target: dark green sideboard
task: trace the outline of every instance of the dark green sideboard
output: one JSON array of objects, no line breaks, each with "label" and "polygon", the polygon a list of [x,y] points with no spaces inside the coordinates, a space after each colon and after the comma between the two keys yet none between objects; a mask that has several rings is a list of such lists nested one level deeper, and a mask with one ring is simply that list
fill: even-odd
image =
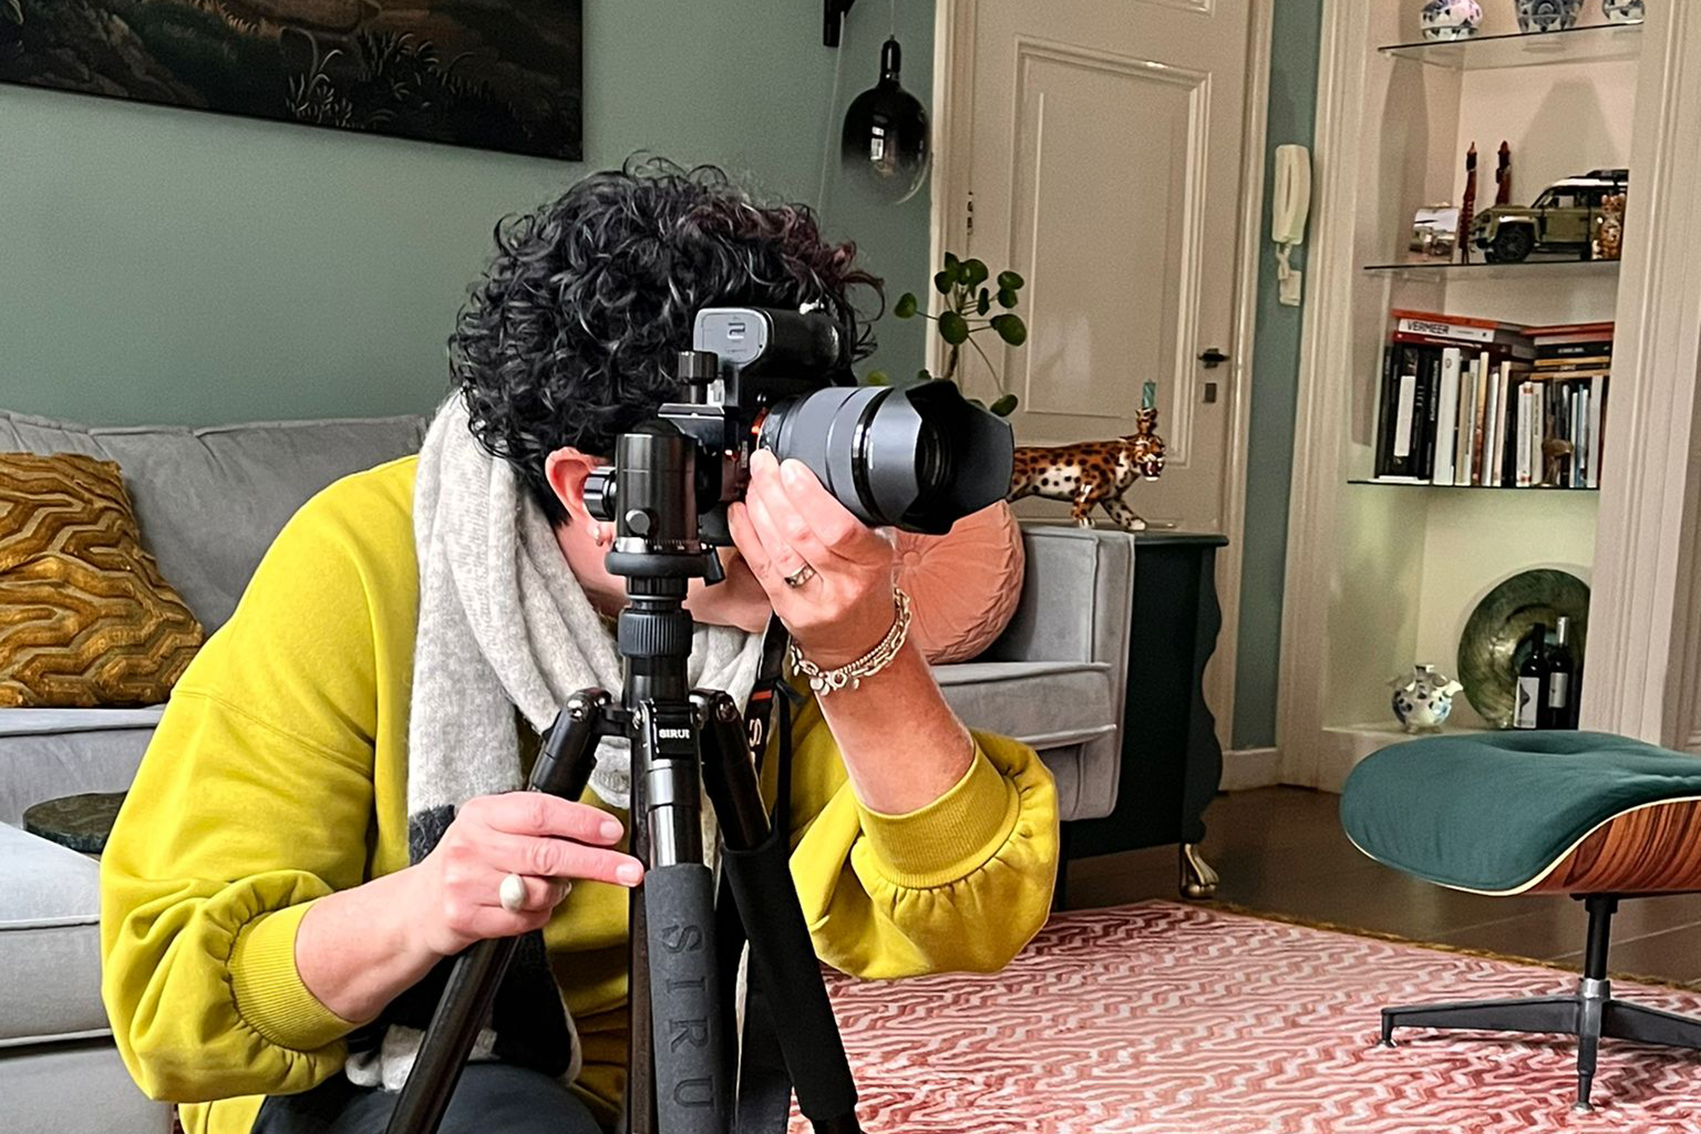
[{"label": "dark green sideboard", "polygon": [[1203,672],[1214,650],[1223,620],[1215,586],[1215,553],[1228,542],[1224,536],[1161,532],[1137,533],[1130,659],[1123,725],[1122,761],[1116,808],[1108,817],[1065,824],[1065,860],[1163,845],[1178,844],[1181,863],[1181,890],[1189,898],[1211,897],[1218,878],[1195,849],[1204,836],[1203,812],[1218,791],[1222,770],[1222,752],[1203,690]]}]

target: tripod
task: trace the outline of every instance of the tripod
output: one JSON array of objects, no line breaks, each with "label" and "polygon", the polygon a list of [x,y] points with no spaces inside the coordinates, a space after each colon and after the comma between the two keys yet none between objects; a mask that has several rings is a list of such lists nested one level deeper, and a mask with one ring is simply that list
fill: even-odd
[{"label": "tripod", "polygon": [[[647,878],[629,896],[630,1027],[626,1097],[630,1134],[727,1134],[732,1130],[735,1066],[747,1085],[762,1053],[737,1059],[728,1036],[735,1010],[721,988],[737,958],[717,959],[714,878],[703,857],[701,782],[722,830],[724,877],[750,950],[751,986],[766,988],[774,1037],[801,1110],[819,1134],[859,1134],[855,1088],[789,868],[786,831],[770,826],[739,707],[725,692],[690,690],[686,671],[695,624],[683,605],[690,578],[720,581],[720,560],[697,540],[695,444],[670,426],[653,424],[619,438],[614,476],[594,489],[603,499],[618,500],[617,538],[606,565],[626,580],[628,604],[617,620],[617,643],[623,659],[623,691],[618,705],[601,689],[572,694],[545,737],[527,788],[577,800],[589,781],[599,739],[624,736],[631,749],[631,852],[648,866]],[[516,937],[477,942],[458,958],[387,1128],[387,1134],[435,1134],[518,941]],[[737,1100],[738,1131],[755,1131],[757,1122],[784,1122],[790,1104],[740,1089]]]}]

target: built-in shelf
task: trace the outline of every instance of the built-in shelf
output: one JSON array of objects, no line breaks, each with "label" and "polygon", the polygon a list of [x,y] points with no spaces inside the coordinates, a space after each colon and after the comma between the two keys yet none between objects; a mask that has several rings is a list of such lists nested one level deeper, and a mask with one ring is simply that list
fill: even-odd
[{"label": "built-in shelf", "polygon": [[1352,485],[1398,488],[1429,489],[1441,491],[1457,491],[1519,493],[1562,493],[1595,494],[1599,492],[1599,488],[1564,488],[1553,486],[1512,487],[1492,485],[1439,485],[1422,481],[1366,478],[1352,478],[1347,482]]},{"label": "built-in shelf", "polygon": [[1490,263],[1480,260],[1467,264],[1444,262],[1421,262],[1366,265],[1363,270],[1368,273],[1396,276],[1411,279],[1473,279],[1530,278],[1545,274],[1567,279],[1577,279],[1616,276],[1622,262],[1617,260],[1586,260],[1575,258],[1559,259],[1534,259],[1513,263]]},{"label": "built-in shelf", "polygon": [[1552,32],[1485,36],[1453,41],[1426,41],[1384,46],[1379,49],[1383,54],[1442,68],[1461,71],[1512,68],[1564,63],[1601,62],[1637,59],[1642,44],[1641,23],[1593,25]]}]

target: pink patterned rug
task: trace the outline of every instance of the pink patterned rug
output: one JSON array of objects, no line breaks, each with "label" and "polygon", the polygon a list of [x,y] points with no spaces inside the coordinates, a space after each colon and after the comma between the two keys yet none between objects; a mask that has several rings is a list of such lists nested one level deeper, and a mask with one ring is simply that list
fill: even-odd
[{"label": "pink patterned rug", "polygon": [[[1701,1054],[1603,1040],[1592,1115],[1573,1114],[1574,1040],[1402,1031],[1397,1049],[1377,1048],[1379,1009],[1386,1004],[1547,994],[1573,989],[1572,974],[1302,927],[1173,903],[1153,902],[1123,908],[1059,915],[1007,970],[992,976],[944,976],[891,984],[834,979],[830,985],[862,1094],[860,1113],[870,1134],[1493,1134],[1608,1131],[1659,1134],[1701,1131]],[[1614,992],[1666,1010],[1701,1015],[1701,994],[1618,983]]]}]

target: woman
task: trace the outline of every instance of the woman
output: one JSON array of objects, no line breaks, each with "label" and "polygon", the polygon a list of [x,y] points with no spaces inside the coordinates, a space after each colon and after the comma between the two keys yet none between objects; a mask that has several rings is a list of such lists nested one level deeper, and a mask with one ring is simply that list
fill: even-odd
[{"label": "woman", "polygon": [[[440,987],[444,961],[479,939],[521,936],[519,951],[442,1129],[589,1132],[620,1125],[626,1038],[626,893],[644,874],[626,848],[626,757],[606,742],[583,803],[519,792],[540,733],[572,690],[620,685],[609,621],[625,596],[603,565],[611,531],[585,510],[584,483],[619,433],[648,418],[672,390],[672,365],[701,307],[733,304],[829,310],[856,338],[851,291],[875,282],[854,266],[854,249],[824,244],[807,209],[756,206],[719,173],[657,164],[587,177],[551,206],[498,231],[498,253],[450,340],[457,391],[438,414],[421,454],[340,481],[309,502],[276,539],[230,622],[212,638],[177,687],[102,858],[104,995],[121,1053],[145,1092],[180,1102],[188,1134],[382,1131]],[[748,696],[761,656],[760,629],[777,612],[807,667],[861,673],[861,681],[809,702],[794,720],[789,814],[794,878],[819,956],[844,972],[874,978],[1003,966],[1044,923],[1058,856],[1053,785],[1033,751],[1006,739],[969,733],[949,709],[913,644],[857,671],[875,644],[903,641],[887,541],[854,520],[803,466],[757,454],[746,501],[731,508],[725,584],[693,588],[693,683]]]}]

